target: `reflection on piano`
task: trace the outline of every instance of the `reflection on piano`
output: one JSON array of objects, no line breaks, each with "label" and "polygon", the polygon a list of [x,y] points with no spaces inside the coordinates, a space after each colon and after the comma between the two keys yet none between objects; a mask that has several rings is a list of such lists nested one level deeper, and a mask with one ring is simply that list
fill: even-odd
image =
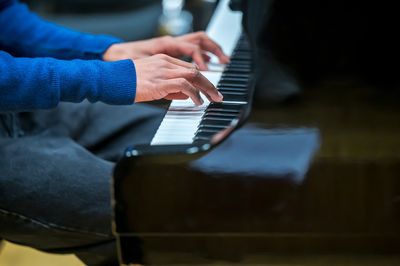
[{"label": "reflection on piano", "polygon": [[[182,265],[218,263],[241,264],[263,264],[277,261],[274,255],[279,254],[283,257],[293,254],[355,254],[359,257],[372,254],[400,254],[400,225],[399,182],[397,176],[400,169],[397,158],[387,161],[371,161],[368,152],[364,152],[362,160],[336,158],[328,152],[313,165],[303,185],[293,183],[290,177],[272,178],[248,175],[244,176],[239,173],[208,173],[189,166],[192,161],[206,154],[243,123],[249,114],[254,86],[252,64],[253,46],[241,31],[241,13],[228,10],[228,1],[221,0],[206,32],[221,44],[224,50],[232,56],[232,63],[221,70],[219,66],[211,65],[210,71],[204,73],[224,95],[224,103],[210,103],[206,101],[203,106],[196,107],[189,101],[173,101],[150,145],[129,147],[115,168],[113,189],[114,227],[121,263],[125,265],[134,264],[159,264]],[[320,120],[322,139],[326,136],[329,119],[336,116],[337,103],[332,104],[332,96],[322,97],[321,105],[327,104],[328,119],[311,109],[302,109],[303,105],[295,107],[289,116],[282,116],[290,121],[303,115],[305,121],[310,121],[310,112]],[[370,106],[362,105],[372,120],[386,108],[400,111],[391,105],[381,107],[379,101]],[[371,122],[361,124],[349,123],[347,130],[355,128],[365,132]],[[340,116],[340,123],[346,125],[346,119],[353,122],[353,116]],[[393,263],[380,263],[368,265],[399,265],[397,260]],[[335,126],[335,140],[343,133]],[[346,99],[350,107],[355,103],[350,96]],[[333,144],[332,150],[344,153],[340,148]],[[370,99],[383,100],[377,97],[363,97]],[[267,117],[272,121],[273,112]],[[392,121],[389,116],[385,116],[385,120]],[[394,126],[390,123],[389,128],[394,131]],[[369,256],[364,261],[371,261]]]}]

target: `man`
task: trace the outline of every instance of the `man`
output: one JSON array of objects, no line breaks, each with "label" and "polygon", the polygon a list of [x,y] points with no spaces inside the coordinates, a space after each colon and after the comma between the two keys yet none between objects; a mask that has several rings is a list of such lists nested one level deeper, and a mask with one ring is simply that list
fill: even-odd
[{"label": "man", "polygon": [[[222,97],[215,88],[199,71],[207,68],[208,52],[214,53],[223,64],[230,60],[216,44],[203,33],[195,33],[176,38],[166,37],[137,42],[124,43],[113,37],[88,35],[62,28],[42,20],[30,12],[27,7],[15,0],[0,0],[0,226],[0,238],[37,248],[45,251],[74,253],[88,265],[113,265],[117,264],[114,239],[111,233],[110,183],[113,163],[127,145],[149,142],[159,123],[163,113],[157,108],[132,103],[164,99],[184,99],[190,97],[197,106],[202,103],[199,91],[213,101],[221,101]],[[197,66],[174,58],[183,55],[192,57]],[[110,105],[129,105],[116,108]]]}]

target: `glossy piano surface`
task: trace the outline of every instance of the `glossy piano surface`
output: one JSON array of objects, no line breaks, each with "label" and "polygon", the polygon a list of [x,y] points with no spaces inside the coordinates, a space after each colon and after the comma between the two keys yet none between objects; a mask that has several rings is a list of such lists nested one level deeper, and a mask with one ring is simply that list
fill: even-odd
[{"label": "glossy piano surface", "polygon": [[270,261],[279,262],[275,255],[280,254],[284,261],[297,256],[322,256],[358,258],[362,261],[375,261],[377,265],[398,265],[400,252],[400,115],[400,90],[382,90],[350,82],[329,82],[316,88],[306,88],[299,98],[290,103],[279,105],[259,105],[253,110],[251,121],[265,128],[278,130],[292,128],[316,128],[319,133],[320,147],[313,157],[302,182],[294,182],[291,176],[224,174],[220,172],[212,174],[190,167],[185,163],[166,162],[157,157],[153,158],[140,157],[121,161],[115,173],[116,221],[125,261],[159,264],[193,264],[214,263],[265,264]]}]

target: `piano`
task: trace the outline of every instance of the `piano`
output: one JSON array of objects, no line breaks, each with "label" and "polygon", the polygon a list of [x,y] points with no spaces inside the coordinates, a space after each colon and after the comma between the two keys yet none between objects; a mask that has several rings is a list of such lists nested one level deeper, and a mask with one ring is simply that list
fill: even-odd
[{"label": "piano", "polygon": [[[284,108],[270,107],[252,113],[252,121],[267,124],[272,128],[289,125],[293,127],[318,127],[321,132],[322,146],[301,184],[296,183],[288,176],[261,176],[238,173],[210,173],[191,167],[192,162],[207,155],[221,145],[249,119],[255,86],[255,69],[254,36],[242,30],[242,12],[229,10],[229,0],[220,0],[206,32],[219,43],[232,58],[230,65],[220,67],[213,58],[209,70],[203,73],[224,95],[224,103],[210,103],[204,97],[205,103],[197,107],[189,100],[172,101],[164,118],[150,144],[128,147],[114,169],[113,180],[113,230],[116,237],[121,265],[143,264],[158,265],[252,265],[285,264],[330,265],[334,262],[340,265],[356,264],[363,265],[400,265],[400,183],[397,178],[400,168],[400,158],[394,150],[400,146],[395,137],[400,129],[394,125],[400,109],[391,99],[400,95],[378,96],[375,91],[348,89],[346,96],[338,100],[346,107],[342,114],[337,111],[337,91],[312,91],[305,93],[302,103]],[[359,118],[360,112],[368,115],[368,121]],[[378,124],[382,131],[372,126]]]}]

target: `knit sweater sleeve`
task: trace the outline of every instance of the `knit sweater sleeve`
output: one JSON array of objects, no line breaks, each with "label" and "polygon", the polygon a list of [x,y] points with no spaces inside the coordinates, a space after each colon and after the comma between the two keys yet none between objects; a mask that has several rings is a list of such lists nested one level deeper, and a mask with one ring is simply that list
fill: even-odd
[{"label": "knit sweater sleeve", "polygon": [[101,59],[103,54],[112,44],[121,42],[121,40],[110,36],[85,34],[62,27],[46,21],[29,11],[26,5],[22,4],[15,0],[0,0],[0,50],[6,51],[15,56],[21,57],[51,57],[61,59]]},{"label": "knit sweater sleeve", "polygon": [[5,52],[0,52],[0,112],[22,111],[51,108],[55,107],[60,101],[77,102],[87,99],[92,102],[101,101],[110,104],[132,104],[135,98],[136,78],[134,63],[130,60],[125,60],[113,62],[105,62],[98,60],[62,60],[50,58],[17,58]]}]

